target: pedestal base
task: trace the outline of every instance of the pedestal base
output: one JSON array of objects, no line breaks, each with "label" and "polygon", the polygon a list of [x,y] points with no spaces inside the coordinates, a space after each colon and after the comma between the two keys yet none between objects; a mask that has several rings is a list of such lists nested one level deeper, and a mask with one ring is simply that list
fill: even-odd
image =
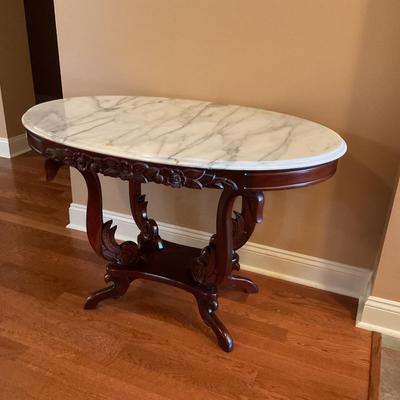
[{"label": "pedestal base", "polygon": [[[216,290],[206,288],[194,281],[191,272],[193,260],[200,255],[200,249],[163,241],[164,247],[161,251],[156,251],[144,254],[137,263],[123,267],[111,264],[108,265],[105,280],[110,285],[91,294],[87,299],[84,308],[89,309],[95,308],[99,302],[109,298],[120,298],[127,290],[131,282],[137,279],[146,279],[165,283],[185,290],[193,294],[197,301],[200,314],[204,321],[214,332],[222,349],[228,352],[233,349],[233,340],[228,330],[215,314],[218,307],[218,295]],[[249,293],[257,293],[257,287],[254,282],[247,278],[231,276],[226,282],[229,289],[239,289]]]},{"label": "pedestal base", "polygon": [[[139,164],[130,165],[110,158],[93,161],[92,155],[85,155],[65,149],[46,149],[48,158],[45,163],[48,180],[52,180],[65,161],[76,167],[84,177],[88,191],[86,230],[89,242],[96,253],[108,261],[105,279],[109,286],[95,292],[89,296],[85,304],[84,309],[94,309],[100,301],[110,298],[118,298],[125,294],[134,279],[148,279],[172,285],[192,293],[196,299],[201,317],[214,332],[222,349],[228,352],[233,349],[233,340],[227,329],[215,313],[218,307],[218,289],[223,286],[244,291],[248,293],[256,293],[259,288],[248,278],[232,275],[232,271],[239,270],[239,257],[236,251],[246,243],[253,231],[256,223],[261,222],[264,199],[262,191],[240,190],[235,182],[205,171],[192,170],[178,171]],[[159,235],[157,223],[147,215],[147,202],[141,192],[141,183],[150,181],[167,184],[174,187],[186,186],[200,189],[204,186],[223,189],[218,206],[216,221],[216,233],[212,236],[208,245],[203,249],[199,249],[163,241]],[[102,195],[98,172],[103,172],[113,176],[119,176],[129,180],[129,198],[132,215],[140,231],[136,243],[129,241],[118,243],[115,239],[116,228],[111,221],[103,222]],[[233,208],[235,201],[240,196],[242,200],[242,212],[234,212]]]}]

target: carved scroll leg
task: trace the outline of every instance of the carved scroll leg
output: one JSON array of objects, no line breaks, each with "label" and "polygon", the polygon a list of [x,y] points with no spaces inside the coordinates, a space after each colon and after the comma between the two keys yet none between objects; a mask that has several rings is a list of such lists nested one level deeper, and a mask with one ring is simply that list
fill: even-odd
[{"label": "carved scroll leg", "polygon": [[127,290],[133,279],[123,276],[117,276],[111,271],[109,271],[110,267],[120,268],[134,264],[138,259],[138,249],[136,244],[129,241],[119,244],[115,240],[114,236],[116,227],[111,228],[112,222],[110,221],[103,223],[102,210],[102,197],[100,181],[96,172],[89,169],[80,170],[86,182],[88,191],[87,218],[86,224],[88,240],[96,253],[112,263],[108,266],[108,271],[105,276],[105,282],[113,282],[110,286],[95,292],[88,297],[83,308],[88,309],[95,308],[98,303],[104,299],[121,297]]},{"label": "carved scroll leg", "polygon": [[[264,200],[264,196],[262,192],[242,192],[242,208],[240,213],[236,213],[236,217],[233,221],[233,250],[233,270],[240,270],[239,257],[236,251],[243,246],[247,242],[254,230],[256,223],[260,223],[262,220]],[[241,290],[247,293],[258,293],[258,286],[250,279],[245,277],[229,274],[226,278],[223,284],[225,288]]]},{"label": "carved scroll leg", "polygon": [[138,244],[142,251],[152,251],[161,250],[165,247],[159,233],[157,223],[152,219],[148,218],[147,211],[147,202],[144,195],[141,194],[141,183],[136,181],[130,180],[129,183],[129,196],[131,213],[136,224],[140,230],[140,234],[138,236]]},{"label": "carved scroll leg", "polygon": [[218,307],[218,302],[216,294],[211,294],[207,295],[203,294],[194,295],[198,304],[199,312],[204,322],[212,329],[216,336],[220,347],[227,352],[232,352],[234,345],[233,339],[232,337],[227,329],[215,313]]},{"label": "carved scroll leg", "polygon": [[218,307],[217,292],[218,288],[231,273],[233,262],[233,223],[231,218],[234,201],[238,194],[237,187],[226,187],[222,192],[218,206],[217,214],[216,233],[211,239],[209,244],[194,261],[192,267],[192,277],[204,291],[195,294],[200,314],[205,323],[213,330],[218,340],[220,346],[224,351],[229,352],[233,350],[233,341],[232,337],[227,329],[219,319],[215,313]]},{"label": "carved scroll leg", "polygon": [[107,283],[111,282],[111,285],[105,288],[96,291],[89,296],[86,301],[84,305],[84,309],[94,309],[100,301],[107,299],[112,298],[116,299],[124,295],[128,289],[132,279],[127,277],[117,276],[113,276],[111,273],[107,272],[104,278],[105,282]]}]

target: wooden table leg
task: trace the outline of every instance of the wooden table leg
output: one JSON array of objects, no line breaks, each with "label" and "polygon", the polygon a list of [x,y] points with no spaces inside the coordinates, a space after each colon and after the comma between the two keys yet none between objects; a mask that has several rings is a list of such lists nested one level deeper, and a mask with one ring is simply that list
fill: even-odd
[{"label": "wooden table leg", "polygon": [[[220,199],[217,214],[217,233],[211,237],[209,245],[202,250],[201,254],[195,261],[192,269],[192,273],[195,281],[204,286],[209,287],[217,287],[222,285],[254,293],[258,291],[258,289],[254,282],[247,278],[232,275],[232,271],[240,269],[239,257],[236,251],[240,248],[247,242],[254,230],[256,223],[260,223],[262,219],[264,200],[264,196],[262,192],[238,192],[227,187],[223,192]],[[242,209],[241,213],[235,212],[235,219],[231,218],[234,200],[240,196],[242,197]]]},{"label": "wooden table leg", "polygon": [[[220,198],[217,213],[216,234],[211,237],[209,245],[203,249],[200,255],[194,262],[192,268],[192,276],[196,282],[212,295],[202,297],[196,296],[200,313],[205,323],[211,327],[216,335],[221,348],[227,351],[233,350],[233,340],[229,332],[215,314],[218,307],[218,288],[224,285],[235,289],[239,289],[249,293],[254,293],[258,291],[256,284],[248,278],[232,275],[232,270],[239,270],[239,258],[236,251],[246,243],[254,229],[256,223],[261,222],[264,200],[263,192],[240,192],[228,186],[223,191]],[[238,196],[242,196],[242,213],[235,213],[235,219],[232,219],[233,203]]]},{"label": "wooden table leg", "polygon": [[[232,271],[240,269],[239,256],[236,252],[238,249],[245,245],[253,232],[256,224],[262,222],[264,201],[264,196],[263,192],[244,192],[241,194],[242,200],[242,208],[241,212],[235,212],[235,217],[233,221],[233,250],[234,248]],[[242,276],[234,275],[232,273],[227,275],[225,280],[223,286],[227,288],[241,290],[247,293],[258,293],[258,286],[250,279]]]},{"label": "wooden table leg", "polygon": [[[89,169],[79,169],[85,180],[87,186],[88,194],[86,222],[86,229],[89,242],[96,253],[111,263],[111,265],[118,267],[124,267],[139,262],[140,256],[138,247],[136,243],[129,241],[119,244],[116,242],[115,237],[116,226],[112,227],[112,221],[103,222],[102,209],[102,198],[101,185],[97,173]],[[85,309],[95,308],[100,301],[109,298],[116,298],[122,296],[127,290],[132,280],[127,278],[115,277],[110,273],[106,273],[105,278],[105,282],[111,284],[107,287],[99,290],[95,292],[88,297],[84,306]],[[46,175],[47,180],[52,180],[56,175],[62,163],[47,159],[45,163]]]}]

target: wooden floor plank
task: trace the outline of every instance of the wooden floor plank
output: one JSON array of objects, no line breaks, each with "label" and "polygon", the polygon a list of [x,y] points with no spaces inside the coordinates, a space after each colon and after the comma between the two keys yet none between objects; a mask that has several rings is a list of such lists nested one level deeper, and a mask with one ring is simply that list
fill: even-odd
[{"label": "wooden floor plank", "polygon": [[372,336],[371,345],[370,365],[369,374],[369,395],[368,400],[379,400],[380,396],[380,386],[381,364],[381,346],[382,338],[380,333],[373,332]]},{"label": "wooden floor plank", "polygon": [[294,400],[367,400],[371,353],[371,333],[353,327],[357,304],[355,300],[323,291],[248,273],[260,285],[260,293],[256,295],[227,291],[222,292],[219,314],[234,336],[236,347],[232,353],[223,353],[216,344],[214,335],[199,318],[195,301],[188,293],[154,282],[136,281],[122,299],[103,302],[96,310],[84,311],[82,307],[85,296],[93,290],[103,286],[104,264],[92,251],[83,234],[66,229],[70,193],[68,169],[64,169],[52,184],[44,183],[42,159],[31,152],[11,160],[0,159],[0,400],[72,400],[135,399],[154,400],[181,399]]}]

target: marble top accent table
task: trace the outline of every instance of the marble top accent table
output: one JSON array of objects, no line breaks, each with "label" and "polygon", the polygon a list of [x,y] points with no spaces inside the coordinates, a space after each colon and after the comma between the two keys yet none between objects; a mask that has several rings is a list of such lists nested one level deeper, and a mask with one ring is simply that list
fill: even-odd
[{"label": "marble top accent table", "polygon": [[[85,304],[86,309],[94,308],[102,299],[122,297],[134,279],[148,279],[170,284],[192,293],[197,301],[201,317],[214,332],[222,349],[230,352],[233,348],[233,338],[215,313],[218,307],[218,289],[222,286],[254,293],[259,290],[254,282],[235,273],[240,268],[237,250],[247,242],[256,224],[262,221],[264,191],[301,187],[324,181],[335,173],[338,160],[346,151],[346,144],[338,134],[319,124],[292,116],[260,109],[190,100],[136,96],[100,96],[70,98],[39,104],[28,110],[22,118],[31,147],[46,158],[45,165],[47,180],[53,179],[61,166],[66,165],[76,168],[84,177],[88,190],[87,219],[87,235],[92,248],[108,262],[105,280],[110,285],[90,295]],[[213,188],[222,190],[217,212],[215,232],[206,248],[199,249],[168,242],[159,237],[157,223],[147,215],[147,202],[141,192],[141,184],[152,182],[177,188],[186,187],[196,189]],[[116,228],[111,221],[103,223],[101,188],[98,173],[129,181],[129,199],[133,218],[140,230],[136,243],[129,241],[119,244],[114,237]],[[234,202],[237,197],[243,198],[241,210],[232,216]]]}]

